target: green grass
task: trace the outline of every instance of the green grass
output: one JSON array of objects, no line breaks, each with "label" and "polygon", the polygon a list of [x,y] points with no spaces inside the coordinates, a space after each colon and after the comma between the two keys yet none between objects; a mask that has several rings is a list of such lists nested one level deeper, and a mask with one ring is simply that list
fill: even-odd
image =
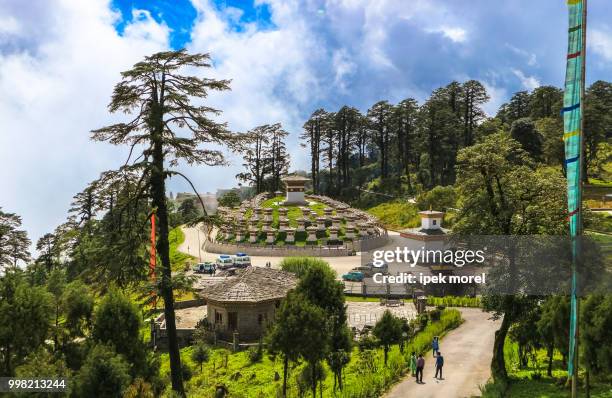
[{"label": "green grass", "polygon": [[593,177],[589,178],[589,184],[599,187],[608,187],[612,188],[612,181],[603,180],[598,178],[594,178]]},{"label": "green grass", "polygon": [[[278,209],[283,207],[288,209],[287,217],[289,221],[289,225],[294,228],[298,227],[297,219],[302,217],[302,212],[299,206],[283,206],[278,204],[285,200],[285,196],[278,196],[261,202],[261,208],[273,208],[272,217],[272,227],[279,228],[279,216]],[[324,239],[330,238],[329,231],[316,232],[318,238],[316,242],[306,244],[307,232],[296,232],[294,246],[303,246],[310,245],[314,246],[321,245]],[[314,202],[309,205],[310,210],[315,212],[320,216],[324,216],[324,210],[327,206],[325,204]],[[285,233],[279,233],[276,235],[275,246],[285,246]],[[342,220],[338,234],[339,241],[345,240],[345,231],[344,226],[346,222]],[[256,244],[263,246],[267,246],[265,233],[259,233]],[[249,218],[252,214],[252,209],[248,209],[245,213],[245,217]],[[235,243],[235,238],[226,241],[229,243]],[[263,222],[259,221],[258,227],[262,226]],[[332,214],[337,214],[334,210]]]},{"label": "green grass", "polygon": [[[530,361],[526,367],[520,369],[518,361],[517,343],[507,339],[504,349],[507,370],[510,379],[508,385],[504,386],[500,384],[490,383],[483,387],[482,398],[568,398],[569,390],[565,382],[567,375],[566,369],[562,362],[560,354],[556,353],[553,357],[553,366],[552,377],[546,376],[546,371],[548,359],[545,350],[538,350],[536,364]],[[612,398],[612,384],[596,380],[591,378],[591,398]],[[585,396],[584,389],[581,385],[578,391],[580,396]],[[582,384],[584,375],[580,372],[580,379]]]},{"label": "green grass", "polygon": [[[569,389],[563,386],[557,385],[554,380],[547,378],[542,378],[544,379],[536,380],[524,379],[512,380],[506,394],[507,397],[518,398],[567,398],[569,395]],[[591,398],[612,398],[612,387],[601,385],[594,385],[591,390]],[[581,396],[585,396],[583,391],[581,391]]]},{"label": "green grass", "polygon": [[384,226],[393,229],[402,229],[420,226],[420,219],[416,205],[403,201],[394,201],[392,202],[383,203],[368,209],[366,211],[377,217]]},{"label": "green grass", "polygon": [[183,232],[179,226],[169,231],[169,238],[170,248],[169,252],[170,256],[171,267],[173,271],[183,270],[187,262],[195,258],[187,254],[179,251],[178,248],[185,240],[185,236]]},{"label": "green grass", "polygon": [[[191,346],[181,350],[181,360],[194,371],[192,379],[185,383],[188,397],[212,397],[216,385],[223,384],[228,388],[231,397],[275,397],[282,387],[282,358],[273,359],[265,354],[261,362],[250,363],[247,351],[233,353],[221,348],[212,349],[210,359],[200,372],[199,366],[190,360]],[[406,346],[403,355],[397,346],[393,346],[389,354],[388,365],[384,366],[382,348],[361,353],[357,348],[353,349],[351,360],[344,370],[345,389],[343,395],[333,394],[333,375],[325,363],[327,377],[323,384],[323,397],[343,396],[348,397],[377,397],[406,372],[408,363],[408,356],[412,351],[427,352],[433,336],[437,335],[442,336],[450,330],[460,325],[462,321],[460,314],[457,310],[444,310],[439,321],[431,323],[410,342]],[[288,395],[293,397],[298,395],[297,377],[306,364],[291,364],[288,379]],[[161,374],[169,385],[169,362],[168,355],[164,353],[161,357]],[[275,380],[275,373],[278,373],[279,380]],[[227,367],[224,359],[227,354]]]}]

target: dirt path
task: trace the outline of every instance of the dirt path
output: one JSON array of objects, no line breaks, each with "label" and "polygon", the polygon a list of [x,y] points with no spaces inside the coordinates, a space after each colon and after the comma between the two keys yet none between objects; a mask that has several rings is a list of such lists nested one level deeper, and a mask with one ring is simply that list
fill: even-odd
[{"label": "dirt path", "polygon": [[416,384],[415,379],[409,375],[391,389],[384,397],[391,398],[417,397],[422,398],[460,398],[480,395],[479,385],[484,385],[490,377],[490,365],[495,331],[499,328],[500,321],[490,321],[490,315],[478,309],[465,308],[460,310],[465,321],[462,325],[445,336],[441,341],[440,350],[444,358],[443,380],[434,379],[435,369],[431,351],[425,355],[426,363],[424,370],[423,379],[424,384]]}]

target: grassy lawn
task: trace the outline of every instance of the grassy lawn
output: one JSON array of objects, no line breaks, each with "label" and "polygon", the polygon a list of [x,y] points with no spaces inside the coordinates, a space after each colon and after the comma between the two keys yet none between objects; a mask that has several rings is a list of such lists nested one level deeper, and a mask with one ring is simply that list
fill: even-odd
[{"label": "grassy lawn", "polygon": [[[519,398],[567,398],[569,395],[569,388],[557,385],[553,379],[545,377],[539,380],[521,379],[513,380],[507,393],[506,397]],[[597,384],[591,388],[591,398],[612,398],[612,386],[608,386]],[[585,396],[584,391],[580,391],[580,396]]]},{"label": "grassy lawn", "polygon": [[[556,353],[553,357],[553,363],[552,378],[546,375],[548,359],[545,350],[538,350],[536,364],[530,360],[526,367],[519,367],[517,348],[517,343],[507,339],[504,350],[510,382],[505,394],[501,395],[494,384],[487,384],[487,392],[482,395],[483,398],[499,398],[503,397],[522,398],[567,398],[570,394],[570,390],[565,384],[567,373],[560,354]],[[612,398],[612,383],[591,379],[591,398]],[[580,396],[585,396],[584,389],[581,385],[578,391]],[[580,373],[581,383],[584,379],[584,374]]]},{"label": "grassy lawn", "polygon": [[179,226],[169,231],[170,257],[171,267],[173,271],[178,271],[183,270],[187,262],[195,260],[195,258],[185,253],[179,251],[178,248],[185,240],[185,236],[183,232]]},{"label": "grassy lawn", "polygon": [[[223,384],[228,388],[231,397],[275,397],[282,387],[282,358],[270,358],[265,352],[261,362],[251,363],[247,351],[233,353],[225,349],[217,348],[212,349],[209,361],[203,365],[202,371],[190,358],[192,347],[181,349],[181,359],[192,370],[193,376],[186,384],[188,397],[211,397],[216,385]],[[424,352],[428,350],[433,335],[442,335],[461,324],[462,320],[457,310],[445,310],[442,314],[440,321],[431,323],[411,341],[406,345],[403,355],[395,345],[390,352],[387,366],[384,366],[382,349],[368,350],[360,352],[357,347],[353,349],[350,362],[343,371],[345,387],[342,395],[333,394],[333,375],[325,363],[326,378],[323,384],[323,397],[345,396],[350,397],[377,397],[406,372],[408,356],[411,351]],[[305,364],[291,364],[288,379],[288,396],[298,396],[299,387],[297,379]],[[169,364],[168,355],[164,353],[161,357],[162,361],[161,373],[169,384]]]},{"label": "grassy lawn", "polygon": [[[302,217],[302,213],[299,206],[282,206],[278,204],[285,200],[285,196],[278,196],[264,201],[261,205],[262,208],[273,208],[272,217],[273,217],[272,226],[278,230],[279,224],[279,216],[278,209],[283,207],[288,209],[287,217],[289,220],[289,225],[294,228],[298,227],[297,219]],[[317,233],[317,241],[312,243],[306,243],[307,232],[295,232],[295,241],[292,245],[299,246],[303,246],[310,245],[314,246],[322,244],[324,239],[329,238],[329,231],[321,231]],[[320,216],[324,216],[324,210],[327,206],[325,204],[314,202],[309,205],[310,210],[315,212]],[[284,246],[286,234],[282,232],[276,233],[275,246]],[[345,240],[345,228],[346,222],[342,221],[340,225],[340,229],[338,233],[339,243]],[[256,244],[263,246],[267,246],[266,239],[266,233],[260,232],[257,238]],[[252,214],[252,209],[248,209],[245,213],[245,217],[249,218]],[[235,243],[235,238],[227,241],[229,243]],[[259,221],[258,227],[262,226],[263,222]],[[332,214],[336,214],[335,209]]]},{"label": "grassy lawn", "polygon": [[393,229],[402,229],[416,227],[420,226],[420,219],[416,205],[403,201],[397,201],[393,202],[383,203],[371,208],[367,209],[367,212],[375,216],[387,227]]}]

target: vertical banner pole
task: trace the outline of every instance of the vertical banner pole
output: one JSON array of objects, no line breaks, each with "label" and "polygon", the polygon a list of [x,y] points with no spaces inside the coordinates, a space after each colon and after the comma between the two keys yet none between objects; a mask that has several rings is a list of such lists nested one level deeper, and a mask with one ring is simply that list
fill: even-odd
[{"label": "vertical banner pole", "polygon": [[572,247],[572,262],[570,308],[570,322],[568,375],[571,379],[572,398],[577,397],[579,354],[578,346],[579,334],[578,268],[581,261],[582,209],[582,196],[583,164],[584,153],[583,144],[585,99],[586,53],[586,32],[587,0],[567,0],[569,18],[568,41],[565,86],[562,111],[564,126],[565,163],[566,167],[568,206],[568,217]]}]

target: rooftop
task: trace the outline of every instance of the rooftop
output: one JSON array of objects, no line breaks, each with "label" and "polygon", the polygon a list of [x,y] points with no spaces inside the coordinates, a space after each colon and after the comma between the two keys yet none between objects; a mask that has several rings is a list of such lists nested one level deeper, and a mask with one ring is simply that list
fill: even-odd
[{"label": "rooftop", "polygon": [[255,303],[284,298],[289,290],[293,289],[297,284],[297,277],[291,273],[274,269],[259,267],[246,267],[248,268],[236,270],[234,275],[229,275],[213,285],[207,286],[203,288],[200,294],[204,299],[220,302],[230,302]]},{"label": "rooftop", "polygon": [[288,175],[284,177],[283,176],[282,181],[297,182],[306,182],[310,181],[310,179],[302,176],[296,175]]},{"label": "rooftop", "polygon": [[427,210],[425,211],[420,211],[419,214],[423,217],[427,217],[431,218],[436,217],[442,217],[444,214],[444,212],[432,210]]}]

